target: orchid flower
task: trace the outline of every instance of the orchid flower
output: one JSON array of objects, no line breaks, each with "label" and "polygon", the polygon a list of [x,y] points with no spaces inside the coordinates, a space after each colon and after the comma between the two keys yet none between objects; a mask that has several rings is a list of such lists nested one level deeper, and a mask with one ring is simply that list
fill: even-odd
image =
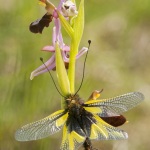
[{"label": "orchid flower", "polygon": [[[83,32],[84,26],[84,0],[81,0],[78,11],[76,9],[75,0],[61,0],[59,5],[57,9],[52,3],[47,0],[40,0],[40,1],[45,7],[47,11],[47,12],[41,19],[31,23],[30,27],[30,31],[34,33],[41,33],[44,28],[44,27],[48,27],[50,22],[54,19],[55,25],[54,29],[53,30],[53,45],[48,47],[47,46],[43,48],[43,50],[55,52],[55,42],[57,42],[60,47],[62,55],[62,59],[67,66],[69,62],[68,75],[70,86],[71,94],[74,94],[75,90],[74,88],[75,80],[75,63],[77,58],[78,58],[87,51],[87,48],[82,48],[80,52],[78,54],[79,46]],[[71,38],[71,42],[70,47],[66,46],[63,42],[62,36],[60,28],[61,28],[60,23],[60,22],[70,37]],[[30,79],[33,79],[35,75],[36,76],[47,71],[47,70],[44,65],[42,65],[31,73]],[[50,71],[55,69],[55,58],[54,53],[50,59],[45,63]],[[68,51],[70,52],[68,56]]]},{"label": "orchid flower", "polygon": [[[46,64],[44,65],[42,65],[36,69],[31,73],[30,79],[32,80],[34,77],[39,75],[48,71],[49,70],[55,70],[56,65],[55,52],[55,45],[56,41],[58,42],[61,50],[63,60],[66,65],[66,68],[68,68],[67,66],[69,62],[69,57],[70,47],[64,44],[62,36],[60,22],[58,18],[56,18],[54,19],[55,25],[53,28],[53,29],[52,45],[51,46],[47,46],[43,47],[42,51],[46,51],[51,52],[53,53],[49,60],[44,63]],[[76,59],[80,58],[86,51],[87,53],[88,48],[84,47],[83,47],[76,56]],[[45,65],[47,66],[47,68],[45,68]],[[47,69],[48,68],[48,70]]]},{"label": "orchid flower", "polygon": [[[52,3],[47,0],[40,0],[41,4],[45,6],[47,12],[41,19],[31,23],[30,27],[30,31],[34,33],[42,33],[44,27],[48,27],[50,22],[53,21],[55,26],[53,28],[52,45],[50,46],[46,46],[41,50],[46,51],[48,51],[53,53],[50,59],[31,73],[30,79],[32,80],[34,77],[45,72],[56,69],[56,71],[58,79],[59,86],[61,90],[63,95],[65,96],[69,94],[74,94],[75,72],[75,64],[76,60],[86,52],[87,52],[88,48],[84,47],[78,52],[79,46],[80,41],[83,33],[84,25],[84,0],[81,0],[79,8],[79,11],[76,10],[75,0],[61,0],[58,7],[56,8]],[[61,31],[61,25],[63,25],[63,26],[71,38],[71,42],[70,47],[64,44]],[[68,72],[66,72],[66,69],[68,69]],[[69,64],[69,69],[68,67]]]},{"label": "orchid flower", "polygon": [[30,24],[29,28],[31,32],[36,33],[41,33],[41,35],[44,28],[45,27],[49,27],[50,22],[52,22],[53,18],[58,18],[58,12],[62,12],[63,15],[66,19],[74,17],[78,14],[78,10],[77,12],[76,7],[75,3],[74,3],[70,0],[64,1],[66,0],[61,0],[58,7],[56,8],[50,1],[46,0],[39,0],[39,4],[40,4],[45,7],[46,11],[47,11],[45,15],[40,19],[38,19]]}]

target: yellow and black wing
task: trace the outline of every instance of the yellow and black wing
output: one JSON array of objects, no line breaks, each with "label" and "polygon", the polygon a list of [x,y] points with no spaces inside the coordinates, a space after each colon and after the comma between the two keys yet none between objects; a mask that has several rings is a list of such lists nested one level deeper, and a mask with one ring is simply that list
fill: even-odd
[{"label": "yellow and black wing", "polygon": [[93,119],[91,121],[94,119],[95,121],[92,123],[91,128],[91,133],[89,138],[92,140],[119,140],[126,139],[128,138],[128,134],[124,131],[114,127],[108,124],[104,121],[97,115],[93,115]]},{"label": "yellow and black wing", "polygon": [[17,130],[15,134],[15,139],[19,141],[28,141],[40,139],[44,138],[59,131],[62,128],[66,121],[68,116],[68,113],[64,110],[60,110],[43,119],[26,125]]},{"label": "yellow and black wing", "polygon": [[138,92],[133,92],[129,93],[112,98],[99,100],[90,100],[84,103],[84,109],[94,114],[96,114],[102,117],[116,116],[121,113],[126,111],[129,110],[137,105],[142,101],[144,100],[144,95],[142,93]]},{"label": "yellow and black wing", "polygon": [[78,121],[73,117],[68,116],[70,117],[68,118],[66,123],[63,128],[63,134],[62,143],[60,149],[63,150],[75,150],[79,148],[84,142],[86,138],[86,136],[84,132],[81,128],[81,126],[80,126]]}]

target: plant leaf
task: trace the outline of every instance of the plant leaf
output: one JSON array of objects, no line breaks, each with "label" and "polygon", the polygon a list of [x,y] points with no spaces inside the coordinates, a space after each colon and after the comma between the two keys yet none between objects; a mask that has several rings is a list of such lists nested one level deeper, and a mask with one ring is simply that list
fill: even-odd
[{"label": "plant leaf", "polygon": [[67,73],[65,68],[64,61],[63,61],[60,49],[58,44],[57,41],[55,47],[56,45],[56,69],[58,80],[59,85],[64,96],[68,95],[69,93],[70,95],[70,84]]},{"label": "plant leaf", "polygon": [[82,37],[84,28],[84,0],[81,0],[79,7],[78,14],[76,18],[74,20],[74,28],[73,26],[74,32],[74,37],[76,44],[77,48],[78,47]]},{"label": "plant leaf", "polygon": [[59,16],[59,18],[64,28],[70,37],[72,38],[74,33],[73,29],[70,24],[66,21],[65,17],[58,11],[57,12]]}]

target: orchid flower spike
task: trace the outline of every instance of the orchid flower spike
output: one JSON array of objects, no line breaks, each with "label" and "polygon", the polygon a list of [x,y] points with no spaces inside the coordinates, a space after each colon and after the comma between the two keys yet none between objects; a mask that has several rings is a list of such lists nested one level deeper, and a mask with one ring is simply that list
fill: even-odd
[{"label": "orchid flower spike", "polygon": [[[52,55],[45,63],[45,65],[41,65],[41,66],[36,69],[31,73],[30,77],[31,81],[34,77],[39,75],[48,71],[47,69],[48,68],[50,70],[56,70],[56,63],[55,54],[56,48],[55,50],[56,45],[56,41],[58,42],[61,50],[62,58],[64,62],[66,69],[68,69],[69,61],[69,57],[70,47],[64,44],[61,31],[61,27],[59,19],[58,18],[53,22],[55,22],[55,26],[53,28],[53,34],[52,45],[43,47],[42,51],[44,51],[51,52],[52,54]],[[80,58],[83,54],[87,52],[88,48],[84,47],[83,47],[76,56],[76,59]],[[47,67],[47,68],[44,66],[46,65]]]},{"label": "orchid flower spike", "polygon": [[[61,52],[63,65],[65,64],[65,68],[68,69],[68,73],[67,73],[71,87],[71,93],[73,94],[75,90],[74,91],[75,75],[75,61],[89,49],[84,47],[79,52],[79,46],[83,32],[84,26],[84,0],[81,0],[78,11],[76,9],[76,5],[74,0],[60,0],[59,6],[56,8],[52,3],[47,0],[40,0],[40,1],[45,7],[47,11],[47,12],[42,18],[37,20],[30,25],[30,31],[36,33],[42,33],[44,27],[48,27],[50,22],[54,21],[55,27],[54,25],[53,32],[53,37],[52,41],[53,41],[51,46],[47,46],[42,49],[44,51],[48,51],[53,53],[51,58],[46,62],[45,61],[45,65],[42,65],[32,72],[30,78],[31,79],[38,75],[48,71],[49,70],[56,70],[57,72],[56,61],[57,63],[56,58],[55,54],[56,50],[56,41]],[[67,32],[71,39],[71,42],[70,46],[65,45],[63,41],[61,30],[61,24]],[[47,68],[45,66],[46,64]]]}]

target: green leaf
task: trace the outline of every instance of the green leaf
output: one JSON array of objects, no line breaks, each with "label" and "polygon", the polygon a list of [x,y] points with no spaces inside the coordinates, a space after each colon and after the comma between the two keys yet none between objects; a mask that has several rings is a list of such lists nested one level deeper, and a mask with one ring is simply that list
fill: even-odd
[{"label": "green leaf", "polygon": [[69,93],[70,95],[70,84],[67,74],[63,59],[62,58],[61,52],[59,46],[57,42],[56,43],[56,69],[58,80],[59,85],[64,96],[68,95]]},{"label": "green leaf", "polygon": [[74,31],[70,24],[69,24],[63,15],[58,11],[57,12],[59,16],[59,20],[60,18],[61,23],[68,34],[72,39],[74,32]]},{"label": "green leaf", "polygon": [[79,7],[78,14],[76,18],[74,20],[74,28],[73,26],[74,32],[74,37],[76,44],[77,48],[78,47],[82,37],[84,28],[84,0],[81,0]]}]

